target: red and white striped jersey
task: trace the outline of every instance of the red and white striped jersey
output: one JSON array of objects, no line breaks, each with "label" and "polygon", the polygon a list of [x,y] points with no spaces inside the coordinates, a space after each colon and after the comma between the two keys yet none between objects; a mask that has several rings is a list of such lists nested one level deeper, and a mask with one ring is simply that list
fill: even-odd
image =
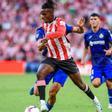
[{"label": "red and white striped jersey", "polygon": [[[66,35],[66,31],[65,33],[62,37],[62,34],[61,37],[49,38],[47,46],[48,50],[48,57],[55,58],[59,60],[66,60],[71,58],[70,49],[70,44],[67,39],[65,35]],[[47,35],[51,34],[50,37],[53,33],[56,37],[55,32],[57,31],[58,27],[63,26],[66,30],[65,22],[64,20],[60,18],[56,18],[52,23],[43,23],[43,29],[45,30],[45,34]]]}]

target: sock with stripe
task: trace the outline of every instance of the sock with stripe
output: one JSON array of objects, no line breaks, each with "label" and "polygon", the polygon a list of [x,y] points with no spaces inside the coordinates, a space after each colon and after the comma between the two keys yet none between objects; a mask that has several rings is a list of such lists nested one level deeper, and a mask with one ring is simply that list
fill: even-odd
[{"label": "sock with stripe", "polygon": [[52,105],[47,102],[47,104],[46,105],[49,111],[53,108],[53,105]]}]

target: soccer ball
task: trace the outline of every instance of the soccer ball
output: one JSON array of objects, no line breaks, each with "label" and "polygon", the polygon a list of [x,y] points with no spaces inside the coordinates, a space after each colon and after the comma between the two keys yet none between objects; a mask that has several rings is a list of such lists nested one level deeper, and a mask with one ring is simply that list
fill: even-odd
[{"label": "soccer ball", "polygon": [[35,106],[28,106],[30,107],[26,107],[25,112],[40,112],[38,108]]}]

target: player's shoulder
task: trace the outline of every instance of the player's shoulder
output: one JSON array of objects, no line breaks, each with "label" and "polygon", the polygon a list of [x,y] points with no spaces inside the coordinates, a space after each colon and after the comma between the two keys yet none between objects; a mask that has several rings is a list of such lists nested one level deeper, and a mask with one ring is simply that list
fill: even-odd
[{"label": "player's shoulder", "polygon": [[109,30],[105,28],[100,28],[100,31],[105,33],[109,33]]},{"label": "player's shoulder", "polygon": [[84,33],[84,38],[86,38],[92,34],[92,30],[90,28],[88,31]]},{"label": "player's shoulder", "polygon": [[64,19],[60,17],[56,17],[56,19],[55,20],[57,25],[61,25],[65,26],[65,24],[66,24]]},{"label": "player's shoulder", "polygon": [[57,23],[64,22],[66,21],[64,19],[60,17],[56,17],[56,19],[55,19]]},{"label": "player's shoulder", "polygon": [[36,31],[40,31],[38,30],[43,31],[44,30],[42,26],[41,27],[37,27],[36,30]]},{"label": "player's shoulder", "polygon": [[41,37],[45,36],[45,32],[43,28],[44,27],[40,27],[36,28],[36,32],[35,30],[36,34],[36,38],[38,38],[40,36]]},{"label": "player's shoulder", "polygon": [[36,29],[36,33],[43,33],[44,34],[45,33],[43,27],[39,27],[37,28]]}]

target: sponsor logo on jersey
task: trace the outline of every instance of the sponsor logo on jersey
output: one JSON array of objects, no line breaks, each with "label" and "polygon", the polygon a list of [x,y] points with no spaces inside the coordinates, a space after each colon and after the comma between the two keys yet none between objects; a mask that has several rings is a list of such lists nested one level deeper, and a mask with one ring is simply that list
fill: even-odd
[{"label": "sponsor logo on jersey", "polygon": [[105,41],[103,40],[101,41],[90,41],[89,44],[90,46],[97,45],[104,45],[105,43]]}]

